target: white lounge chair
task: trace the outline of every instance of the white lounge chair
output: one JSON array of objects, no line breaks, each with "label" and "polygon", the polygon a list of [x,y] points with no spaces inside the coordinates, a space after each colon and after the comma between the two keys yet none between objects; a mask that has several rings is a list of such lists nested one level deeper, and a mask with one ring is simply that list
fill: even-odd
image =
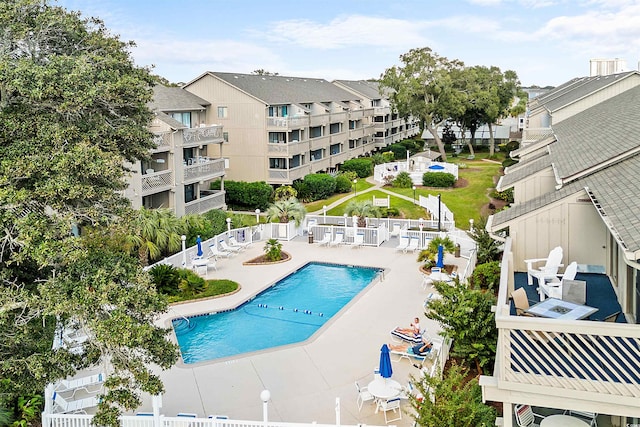
[{"label": "white lounge chair", "polygon": [[228,245],[224,239],[220,239],[222,240],[219,240],[219,244],[222,250],[226,251],[231,252],[237,253],[241,251],[241,248],[237,247],[232,247]]},{"label": "white lounge chair", "polygon": [[232,247],[236,247],[242,249],[240,250],[248,248],[251,244],[251,242],[238,242],[235,237],[231,236],[230,238],[229,236],[229,245]]},{"label": "white lounge chair", "polygon": [[69,379],[60,380],[59,384],[56,386],[55,391],[59,393],[64,393],[71,392],[71,399],[74,396],[76,391],[83,390],[88,394],[94,394],[102,391],[106,375],[103,373],[99,373],[93,375]]},{"label": "white lounge chair", "polygon": [[399,239],[399,243],[397,247],[396,246],[396,250],[406,252],[407,247],[408,247],[410,240],[408,236],[400,236]]},{"label": "white lounge chair", "polygon": [[540,300],[544,301],[546,296],[561,299],[563,292],[563,284],[565,280],[574,280],[577,273],[577,262],[574,261],[567,266],[561,280],[556,277],[548,280],[543,280],[539,282],[538,291],[540,296]]},{"label": "white lounge chair", "polygon": [[354,237],[354,241],[349,244],[354,248],[358,248],[363,246],[364,244],[364,233],[357,233]]},{"label": "white lounge chair", "polygon": [[324,245],[328,246],[330,243],[332,239],[332,236],[330,232],[326,232],[323,239],[317,242],[320,246]]},{"label": "white lounge chair", "polygon": [[402,229],[400,223],[394,223],[389,233],[389,237],[399,237]]},{"label": "white lounge chair", "polygon": [[[527,259],[523,261],[527,264],[528,285],[533,285],[533,277],[537,278],[539,284],[546,280],[550,280],[556,277],[559,267],[563,266],[562,262],[563,252],[562,247],[558,246],[551,250],[547,258]],[[534,268],[534,264],[545,261],[544,267]]]},{"label": "white lounge chair", "polygon": [[68,401],[61,396],[58,392],[54,392],[52,399],[54,404],[53,407],[53,413],[86,413],[86,409],[94,407],[98,405],[100,401],[97,396],[92,396],[77,400],[70,400]]},{"label": "white lounge chair", "polygon": [[227,257],[227,258],[232,256],[234,252],[225,251],[218,249],[217,245],[214,243],[210,245],[209,244],[210,254],[210,258]]},{"label": "white lounge chair", "polygon": [[336,246],[341,245],[344,241],[344,232],[337,232],[335,238],[329,244],[329,246]]},{"label": "white lounge chair", "polygon": [[407,246],[403,251],[405,254],[409,251],[414,252],[419,249],[419,238],[417,237],[410,237],[410,242]]}]

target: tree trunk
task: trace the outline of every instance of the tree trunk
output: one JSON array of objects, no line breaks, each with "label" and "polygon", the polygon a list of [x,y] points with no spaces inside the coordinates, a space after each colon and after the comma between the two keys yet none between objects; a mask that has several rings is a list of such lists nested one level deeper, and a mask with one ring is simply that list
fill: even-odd
[{"label": "tree trunk", "polygon": [[476,128],[474,127],[473,126],[470,130],[471,135],[471,139],[469,143],[467,144],[469,149],[470,153],[471,156],[475,156],[474,150],[473,146],[475,142],[475,136]]},{"label": "tree trunk", "polygon": [[442,141],[437,132],[437,130],[438,126],[435,127],[431,125],[432,124],[427,121],[426,122],[425,127],[433,137],[438,147],[439,151],[441,155],[442,161],[447,161],[447,158],[444,145]]},{"label": "tree trunk", "polygon": [[494,150],[495,150],[494,146],[495,142],[494,141],[494,137],[492,129],[492,123],[488,123],[488,127],[490,135],[489,138],[489,147],[490,153],[489,157],[492,158],[494,155]]}]

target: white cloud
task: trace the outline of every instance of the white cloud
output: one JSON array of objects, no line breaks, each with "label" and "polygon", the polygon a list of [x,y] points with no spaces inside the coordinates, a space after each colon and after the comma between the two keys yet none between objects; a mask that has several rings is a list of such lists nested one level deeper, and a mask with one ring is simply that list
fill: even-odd
[{"label": "white cloud", "polygon": [[[427,24],[418,22],[404,20],[353,15],[338,17],[326,24],[305,20],[293,20],[276,22],[269,25],[268,37],[270,42],[291,43],[310,48],[321,49],[338,49],[353,46],[373,46],[393,48],[403,47],[401,48],[420,46],[428,44],[428,39],[422,34]],[[264,31],[259,34],[264,37]]]}]

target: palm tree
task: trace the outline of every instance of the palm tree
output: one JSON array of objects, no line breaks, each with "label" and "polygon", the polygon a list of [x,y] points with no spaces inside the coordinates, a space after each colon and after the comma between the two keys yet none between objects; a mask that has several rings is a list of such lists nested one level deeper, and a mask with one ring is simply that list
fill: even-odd
[{"label": "palm tree", "polygon": [[159,258],[164,250],[177,251],[181,248],[181,236],[186,230],[185,221],[176,217],[172,210],[166,209],[150,209],[140,208],[130,222],[130,234],[126,236],[126,240],[133,250],[136,250],[142,266],[148,265],[149,259],[153,260]]},{"label": "palm tree", "polygon": [[353,200],[346,205],[345,212],[350,216],[358,216],[358,227],[366,227],[366,217],[373,217],[380,218],[380,212],[378,208],[373,205],[371,201],[365,200]]},{"label": "palm tree", "polygon": [[306,210],[303,204],[298,201],[297,199],[292,197],[288,199],[275,201],[274,203],[269,206],[266,212],[267,221],[274,221],[276,220],[281,223],[288,223],[291,219],[295,221],[296,226],[300,226],[306,215]]}]

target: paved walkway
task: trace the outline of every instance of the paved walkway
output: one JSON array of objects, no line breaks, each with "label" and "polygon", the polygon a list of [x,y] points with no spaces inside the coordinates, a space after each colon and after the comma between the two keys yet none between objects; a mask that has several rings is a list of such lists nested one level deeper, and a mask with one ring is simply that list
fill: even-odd
[{"label": "paved walkway", "polygon": [[[383,413],[376,414],[371,403],[364,405],[361,412],[357,410],[355,380],[365,387],[373,378],[373,369],[378,366],[381,344],[390,342],[390,330],[399,325],[408,325],[416,315],[432,335],[437,333],[438,325],[424,317],[422,303],[428,292],[423,289],[415,253],[406,254],[387,247],[366,247],[355,249],[348,246],[329,248],[307,243],[306,239],[299,238],[283,244],[283,249],[293,256],[291,261],[273,265],[243,267],[242,262],[262,255],[262,243],[253,244],[245,253],[218,262],[218,271],[211,271],[208,276],[238,281],[243,288],[234,295],[205,301],[173,306],[158,322],[164,326],[169,326],[170,319],[178,316],[213,312],[234,307],[246,301],[261,290],[310,261],[323,261],[385,268],[384,279],[371,285],[312,337],[305,342],[241,356],[189,365],[180,364],[167,371],[159,373],[167,389],[163,397],[162,413],[173,417],[179,412],[191,412],[199,415],[224,414],[233,419],[262,420],[261,390],[270,389],[269,419],[290,422],[315,422],[332,424],[336,422],[336,398],[340,398],[341,405],[340,416],[342,424],[384,425]],[[410,376],[419,373],[408,360],[393,361],[394,379],[405,385]],[[413,420],[405,413],[402,420],[392,423],[402,426],[413,426]],[[140,411],[149,411],[152,405],[147,397]],[[445,262],[463,264],[467,260],[451,257]],[[242,341],[242,336],[229,338]],[[404,400],[405,410],[410,408]]]}]

